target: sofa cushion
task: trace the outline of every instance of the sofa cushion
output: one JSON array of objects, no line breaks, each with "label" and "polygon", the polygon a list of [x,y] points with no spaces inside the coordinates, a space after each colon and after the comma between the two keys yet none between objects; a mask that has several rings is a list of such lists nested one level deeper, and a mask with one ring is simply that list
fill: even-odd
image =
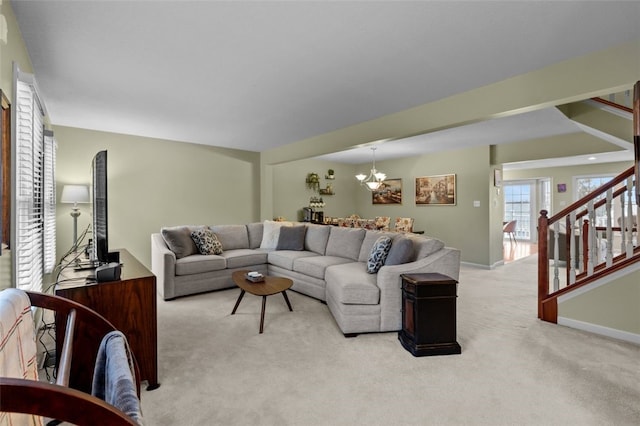
[{"label": "sofa cushion", "polygon": [[223,250],[244,249],[249,249],[249,239],[247,229],[245,225],[216,225],[210,227],[213,233],[215,233],[218,239],[222,244]]},{"label": "sofa cushion", "polygon": [[302,251],[304,248],[305,238],[305,234],[307,229],[303,224],[298,226],[289,226],[281,227],[278,240],[278,243],[275,250],[291,250]]},{"label": "sofa cushion", "polygon": [[369,257],[367,263],[367,272],[371,274],[377,273],[379,269],[383,266],[388,254],[391,247],[392,241],[390,237],[386,236],[380,236],[376,241],[373,246]]},{"label": "sofa cushion", "polygon": [[435,238],[425,237],[421,237],[417,236],[411,238],[414,244],[414,251],[415,255],[412,260],[422,259],[442,249],[446,245],[442,241]]},{"label": "sofa cushion", "polygon": [[211,231],[209,228],[203,227],[195,230],[191,232],[191,237],[195,243],[199,251],[199,254],[206,255],[220,255],[223,251],[222,245],[215,235]]},{"label": "sofa cushion", "polygon": [[284,222],[265,220],[263,224],[263,236],[261,241],[260,248],[265,249],[276,249],[278,243],[280,228],[284,226],[290,226],[294,225],[290,222]]},{"label": "sofa cushion", "polygon": [[332,227],[330,233],[325,254],[328,256],[333,256],[342,257],[357,261],[358,259],[361,247],[366,231],[360,228]]},{"label": "sofa cushion", "polygon": [[402,235],[400,235],[393,239],[391,247],[384,265],[396,265],[403,264],[409,262],[413,259],[413,244],[412,240]]},{"label": "sofa cushion", "polygon": [[326,268],[333,265],[337,265],[345,263],[350,263],[353,261],[344,257],[326,256],[315,256],[311,257],[305,257],[294,260],[293,267],[293,271],[314,277],[320,279],[325,279],[325,272]]},{"label": "sofa cushion", "polygon": [[390,232],[367,230],[364,238],[362,244],[360,252],[358,259],[359,262],[367,262],[373,246],[377,239],[381,236],[386,236],[392,239],[398,234]]},{"label": "sofa cushion", "polygon": [[318,254],[308,251],[300,251],[282,250],[277,251],[270,251],[268,254],[268,264],[276,266],[289,270],[293,270],[293,265],[295,260],[300,258],[307,257],[318,256]]},{"label": "sofa cushion", "polygon": [[326,291],[331,294],[332,299],[343,304],[361,304],[374,305],[379,303],[380,295],[380,291],[377,285],[377,275],[368,274],[365,269],[364,264],[360,262],[358,262],[328,267],[325,275],[327,284]]},{"label": "sofa cushion", "polygon": [[253,249],[255,248],[259,248],[263,237],[263,231],[264,227],[262,222],[256,222],[254,223],[250,223],[246,225],[248,233],[249,241],[249,248]]},{"label": "sofa cushion", "polygon": [[226,259],[227,267],[229,269],[265,264],[267,261],[267,252],[263,251],[247,249],[237,249],[228,251],[226,250],[220,255]]},{"label": "sofa cushion", "polygon": [[175,255],[177,260],[191,255],[200,253],[195,243],[191,237],[191,230],[186,226],[180,226],[176,227],[166,227],[161,229],[161,234],[168,247]]},{"label": "sofa cushion", "polygon": [[307,224],[307,231],[305,237],[305,249],[316,253],[321,255],[325,254],[327,243],[330,233],[332,227],[327,225],[311,224]]},{"label": "sofa cushion", "polygon": [[227,266],[226,260],[222,257],[218,255],[204,255],[196,254],[191,256],[186,257],[176,260],[175,272],[177,276],[189,275],[210,272],[211,271],[224,270]]}]

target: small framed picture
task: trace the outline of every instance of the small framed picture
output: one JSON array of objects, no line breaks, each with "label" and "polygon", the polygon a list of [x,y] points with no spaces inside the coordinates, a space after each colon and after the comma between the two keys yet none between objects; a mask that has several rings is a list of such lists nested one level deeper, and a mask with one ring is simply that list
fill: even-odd
[{"label": "small framed picture", "polygon": [[502,170],[498,169],[494,169],[494,186],[497,187],[501,187],[502,183]]},{"label": "small framed picture", "polygon": [[558,193],[562,193],[566,192],[566,184],[564,183],[559,183],[561,184],[557,184],[557,189]]}]

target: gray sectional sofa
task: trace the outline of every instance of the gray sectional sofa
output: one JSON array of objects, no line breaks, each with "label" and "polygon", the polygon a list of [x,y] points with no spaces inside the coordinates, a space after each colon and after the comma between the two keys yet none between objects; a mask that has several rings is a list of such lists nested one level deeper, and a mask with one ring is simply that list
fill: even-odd
[{"label": "gray sectional sofa", "polygon": [[[237,270],[259,271],[264,274],[287,277],[293,280],[292,290],[326,302],[341,331],[346,335],[368,332],[396,331],[401,329],[401,274],[410,273],[438,272],[458,280],[460,267],[460,250],[447,247],[438,239],[411,234],[385,232],[314,224],[266,221],[241,225],[218,225],[208,227],[222,244],[222,254],[200,255],[195,244],[191,245],[188,237],[195,226],[164,228],[161,233],[151,234],[152,271],[157,276],[159,293],[166,300],[202,292],[235,287],[230,275]],[[384,263],[376,273],[369,273],[367,264],[373,247],[382,235],[391,238],[391,246]]]}]

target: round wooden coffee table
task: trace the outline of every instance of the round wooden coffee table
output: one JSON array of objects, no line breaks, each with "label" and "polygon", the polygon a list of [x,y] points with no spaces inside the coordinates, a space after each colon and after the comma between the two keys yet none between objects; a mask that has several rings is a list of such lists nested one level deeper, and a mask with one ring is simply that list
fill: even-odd
[{"label": "round wooden coffee table", "polygon": [[267,296],[273,295],[278,293],[282,294],[290,311],[292,311],[292,307],[285,291],[293,285],[292,280],[284,277],[266,276],[263,282],[254,283],[246,279],[245,276],[250,271],[246,270],[232,272],[232,278],[235,284],[241,288],[241,292],[232,311],[231,315],[234,315],[245,293],[246,292],[258,296],[262,296],[262,307],[260,323],[260,333],[263,333],[266,300]]}]

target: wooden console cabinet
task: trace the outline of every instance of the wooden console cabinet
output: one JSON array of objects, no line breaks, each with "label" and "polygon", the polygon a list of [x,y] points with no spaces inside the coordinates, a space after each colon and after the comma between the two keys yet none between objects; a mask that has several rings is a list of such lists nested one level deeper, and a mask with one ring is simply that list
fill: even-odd
[{"label": "wooden console cabinet", "polygon": [[447,276],[437,273],[423,273],[419,274],[402,274],[402,329],[399,333],[398,337],[403,347],[416,356],[444,355],[461,353],[461,348],[456,339],[456,313],[457,281]]},{"label": "wooden console cabinet", "polygon": [[[140,380],[148,383],[147,390],[152,390],[158,387],[157,347],[157,316],[156,277],[126,250],[120,249],[120,261],[122,265],[121,280],[112,282],[88,283],[78,280],[56,286],[55,294],[72,300],[91,308],[103,316],[119,330],[125,334],[139,367]],[[97,352],[84,352],[80,355],[91,362],[72,363],[70,378],[74,378],[68,386],[90,393],[93,371],[74,370],[73,365],[94,365],[97,356]],[[94,344],[84,344],[94,342],[101,337],[82,324],[77,324],[74,339],[74,347],[99,347]],[[66,326],[64,321],[56,319],[56,343],[62,342]],[[85,276],[94,271],[77,271],[74,275]],[[58,354],[61,348],[56,347]]]}]

